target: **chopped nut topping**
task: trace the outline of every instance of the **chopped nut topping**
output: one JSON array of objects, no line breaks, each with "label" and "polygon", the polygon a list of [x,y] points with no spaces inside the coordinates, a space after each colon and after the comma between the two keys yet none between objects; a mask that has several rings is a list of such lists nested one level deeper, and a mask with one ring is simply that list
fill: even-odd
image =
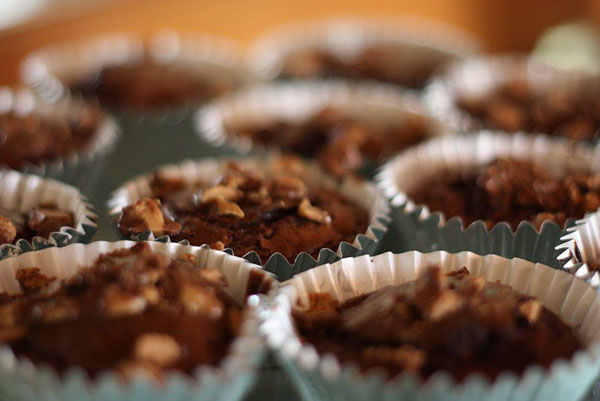
[{"label": "chopped nut topping", "polygon": [[220,251],[225,249],[225,244],[221,241],[217,241],[209,245],[211,249],[220,250]]},{"label": "chopped nut topping", "polygon": [[165,367],[172,365],[180,358],[181,354],[180,346],[174,338],[168,335],[156,333],[146,333],[137,338],[133,348],[133,355],[137,360],[149,363],[156,366]]},{"label": "chopped nut topping", "polygon": [[222,317],[223,305],[211,290],[205,287],[202,287],[185,282],[180,290],[180,301],[188,313],[195,314],[203,314],[209,317],[216,318]]},{"label": "chopped nut topping", "polygon": [[160,201],[147,197],[143,197],[136,201],[131,209],[126,208],[123,213],[130,213],[143,223],[145,225],[145,229],[152,231],[156,235],[161,235],[163,231],[165,223],[164,216],[160,208]]},{"label": "chopped nut topping", "polygon": [[142,288],[141,293],[144,298],[145,298],[149,305],[154,305],[158,303],[160,299],[160,294],[156,287],[152,286],[146,286]]},{"label": "chopped nut topping", "polygon": [[20,284],[21,288],[24,293],[34,293],[38,292],[44,288],[56,279],[56,277],[48,277],[41,273],[41,269],[36,267],[30,268],[22,268],[17,270],[16,277]]},{"label": "chopped nut topping", "polygon": [[274,196],[278,197],[297,198],[302,198],[306,196],[307,190],[306,184],[300,179],[293,176],[287,175],[282,175],[274,178],[272,192]]},{"label": "chopped nut topping", "polygon": [[227,286],[227,281],[225,276],[220,270],[212,268],[207,268],[200,270],[199,274],[203,279],[212,284]]},{"label": "chopped nut topping", "polygon": [[542,309],[542,305],[537,299],[531,299],[526,301],[519,304],[518,309],[519,314],[527,320],[530,324],[534,324],[538,319],[541,313]]},{"label": "chopped nut topping", "polygon": [[147,302],[143,296],[138,296],[122,291],[117,287],[113,286],[107,288],[105,292],[105,303],[108,314],[112,316],[129,315],[142,312],[146,308]]},{"label": "chopped nut topping", "polygon": [[202,203],[206,203],[218,200],[231,201],[237,201],[242,197],[243,193],[235,187],[229,186],[220,185],[216,185],[205,190],[202,196],[201,201]]},{"label": "chopped nut topping", "polygon": [[325,224],[331,223],[331,218],[327,211],[326,211],[314,206],[312,206],[308,198],[304,198],[300,203],[298,207],[298,211],[299,215],[303,217],[318,223]]},{"label": "chopped nut topping", "polygon": [[4,244],[8,243],[12,243],[15,239],[17,235],[17,231],[16,227],[12,222],[12,221],[0,215],[0,243]]},{"label": "chopped nut topping", "polygon": [[182,254],[180,257],[181,260],[185,260],[191,262],[194,266],[196,263],[196,255],[188,253],[184,253],[186,254]]},{"label": "chopped nut topping", "polygon": [[220,198],[217,198],[214,204],[215,206],[215,212],[217,216],[230,216],[240,218],[244,218],[245,214],[243,210],[236,203],[227,201]]},{"label": "chopped nut topping", "polygon": [[426,312],[429,318],[433,320],[437,320],[441,319],[450,314],[458,310],[462,305],[462,301],[460,296],[456,293],[452,291],[442,291],[438,296],[430,305],[428,310]]}]

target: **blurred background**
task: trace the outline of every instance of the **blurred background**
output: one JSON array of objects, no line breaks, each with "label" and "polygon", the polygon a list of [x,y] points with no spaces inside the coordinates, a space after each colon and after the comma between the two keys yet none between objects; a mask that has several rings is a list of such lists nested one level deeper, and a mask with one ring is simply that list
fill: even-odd
[{"label": "blurred background", "polygon": [[171,28],[184,33],[199,32],[222,34],[246,44],[265,31],[282,24],[314,17],[337,15],[394,16],[423,16],[459,26],[479,38],[488,51],[528,51],[533,47],[539,35],[551,25],[576,20],[600,21],[600,0],[594,0],[396,0],[327,0],[305,0],[300,3],[277,0],[24,0],[0,0],[0,84],[13,84],[18,82],[18,66],[25,55],[33,49],[47,44],[114,30],[127,31],[148,35],[160,29]]}]

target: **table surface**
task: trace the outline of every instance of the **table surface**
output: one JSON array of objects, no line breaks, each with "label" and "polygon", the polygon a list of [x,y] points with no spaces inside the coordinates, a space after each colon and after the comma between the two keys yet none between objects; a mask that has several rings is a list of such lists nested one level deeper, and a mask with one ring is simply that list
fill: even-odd
[{"label": "table surface", "polygon": [[245,45],[258,35],[275,26],[296,20],[335,15],[394,16],[405,15],[422,16],[454,24],[476,35],[488,49],[495,51],[514,51],[530,49],[539,33],[547,27],[558,22],[598,14],[600,0],[529,0],[525,2],[521,0],[422,0],[418,1],[404,0],[305,0],[301,2],[291,2],[276,0],[118,0],[77,12],[67,12],[65,17],[57,20],[49,16],[58,14],[55,9],[29,23],[10,30],[0,31],[0,84],[14,84],[18,82],[18,65],[27,53],[40,46],[113,30],[132,31],[147,35],[162,29],[171,28],[184,32],[202,32],[226,35]]}]

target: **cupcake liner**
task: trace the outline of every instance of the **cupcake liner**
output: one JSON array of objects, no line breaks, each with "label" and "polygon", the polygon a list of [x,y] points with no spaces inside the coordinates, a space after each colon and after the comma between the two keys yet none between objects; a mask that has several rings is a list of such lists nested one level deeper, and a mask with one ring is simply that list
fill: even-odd
[{"label": "cupcake liner", "polygon": [[258,123],[282,119],[292,121],[303,121],[327,106],[335,107],[345,114],[353,116],[376,126],[396,122],[400,124],[410,116],[421,117],[428,123],[431,136],[452,133],[441,122],[427,114],[416,94],[407,90],[403,90],[391,85],[376,83],[351,83],[339,80],[318,80],[263,84],[239,91],[210,103],[198,111],[194,119],[195,129],[200,139],[216,147],[225,145],[242,153],[247,153],[253,150],[262,151],[275,149],[274,147],[254,142],[249,138],[228,134],[226,125],[233,122]]},{"label": "cupcake liner", "polygon": [[577,221],[575,226],[569,228],[567,234],[561,238],[562,242],[556,248],[560,253],[558,258],[563,268],[576,276],[589,282],[592,286],[597,287],[600,285],[600,272],[591,268],[590,263],[594,263],[598,264],[600,251],[600,208],[597,212],[588,214],[585,218]]},{"label": "cupcake liner", "polygon": [[[333,264],[324,265],[297,276],[287,282],[268,300],[261,302],[264,312],[261,328],[270,347],[275,350],[305,399],[335,399],[354,400],[367,399],[396,400],[530,400],[559,401],[578,400],[585,394],[600,370],[600,325],[596,319],[600,310],[600,296],[590,285],[562,271],[516,258],[508,259],[495,255],[480,256],[469,252],[450,254],[442,251],[425,254],[413,251],[400,254],[385,253],[374,257],[365,256],[344,259]],[[438,372],[425,382],[414,374],[403,373],[387,383],[380,371],[373,371],[362,374],[351,364],[340,364],[333,355],[319,355],[312,346],[302,343],[295,331],[290,312],[301,304],[306,306],[309,292],[327,292],[342,301],[386,286],[416,279],[420,271],[432,265],[440,265],[445,272],[466,266],[473,275],[485,277],[487,281],[497,281],[509,285],[519,292],[536,297],[546,306],[574,329],[587,348],[576,353],[572,359],[555,361],[549,369],[531,365],[520,377],[511,373],[504,373],[492,382],[478,374],[469,375],[463,382],[456,383],[447,372]]]},{"label": "cupcake liner", "polygon": [[[8,347],[2,347],[0,353],[0,394],[11,400],[61,400],[65,401],[94,400],[185,400],[240,400],[254,380],[258,363],[264,353],[264,347],[258,331],[258,319],[257,310],[253,305],[257,300],[255,295],[248,299],[248,309],[240,334],[231,345],[229,354],[218,367],[201,366],[191,378],[178,373],[170,373],[161,385],[141,378],[123,381],[114,373],[107,373],[92,381],[81,369],[73,368],[61,377],[49,366],[36,366],[26,359],[16,358]],[[18,268],[36,266],[60,279],[72,276],[82,266],[91,264],[100,254],[135,245],[134,241],[124,241],[112,243],[100,241],[87,245],[75,244],[62,248],[52,248],[15,257],[0,262],[0,291],[14,293],[19,291],[19,285],[14,276]],[[261,268],[241,259],[216,251],[204,248],[154,242],[149,244],[153,250],[173,257],[186,253],[196,254],[198,267],[210,267],[220,269],[227,278],[229,286],[226,290],[239,303],[246,304],[246,287],[250,270]],[[273,280],[266,274],[263,280]]]},{"label": "cupcake liner", "polygon": [[[364,254],[374,254],[377,250],[380,241],[386,232],[389,221],[389,208],[387,203],[375,188],[365,181],[348,177],[343,182],[339,182],[327,176],[313,163],[307,163],[309,173],[313,182],[333,188],[337,188],[342,195],[362,206],[369,212],[370,222],[366,232],[357,234],[352,244],[345,242],[340,243],[336,251],[325,248],[321,249],[316,260],[309,254],[302,252],[296,258],[293,264],[289,263],[285,257],[279,253],[272,254],[264,265],[265,270],[275,274],[279,280],[285,280],[300,272],[311,268],[319,264],[335,261],[342,257],[353,256]],[[163,166],[156,170],[175,177],[180,176],[188,181],[203,180],[209,183],[216,182],[220,179],[223,165],[230,159],[213,159],[197,161],[188,160],[181,163]],[[153,172],[136,178],[124,184],[114,192],[108,204],[110,216],[115,223],[115,227],[124,207],[135,202],[139,197],[147,196],[151,193],[149,185]],[[243,166],[254,166],[260,170],[270,158],[257,158],[237,159]],[[152,232],[148,231],[135,236],[135,240],[146,240],[171,241],[167,235],[155,239]],[[242,256],[253,263],[262,264],[258,255],[254,251]]]},{"label": "cupcake liner", "polygon": [[0,244],[0,259],[31,251],[38,250],[53,246],[62,247],[75,242],[88,243],[98,227],[95,222],[96,217],[91,206],[77,188],[51,179],[45,179],[37,176],[25,174],[10,170],[0,169],[0,208],[7,210],[25,213],[34,206],[50,202],[55,204],[59,210],[68,211],[73,215],[73,226],[65,226],[54,232],[47,238],[37,236],[30,242],[24,239],[18,240],[16,244]]},{"label": "cupcake liner", "polygon": [[[559,174],[565,170],[574,169],[586,169],[595,172],[600,171],[600,166],[595,149],[584,144],[576,144],[560,138],[549,138],[548,136],[517,133],[513,135],[490,131],[481,131],[473,135],[437,138],[409,149],[388,162],[381,170],[377,177],[378,186],[394,207],[395,216],[412,215],[420,221],[436,218],[438,227],[444,228],[454,220],[455,231],[463,231],[467,228],[459,216],[454,217],[447,222],[441,212],[432,211],[425,205],[416,205],[406,194],[424,179],[448,168],[478,166],[491,161],[498,157],[507,157],[532,161],[544,167],[549,171]],[[479,220],[472,223],[469,227],[472,233],[478,231],[484,234],[488,233],[483,221]],[[501,222],[492,227],[499,232],[514,232],[507,223]],[[523,220],[515,232],[532,229],[537,232],[529,222]],[[554,225],[560,232],[562,228],[552,221],[545,221],[541,226]],[[566,226],[572,225],[574,219],[568,219]],[[520,228],[526,225],[530,228]],[[449,232],[453,228],[446,228]]]},{"label": "cupcake liner", "polygon": [[[99,176],[100,171],[107,155],[118,140],[120,132],[116,122],[111,116],[103,112],[95,132],[87,144],[82,150],[72,152],[56,158],[44,161],[38,164],[26,163],[19,170],[55,178],[80,188],[84,194],[89,195]],[[23,88],[16,90],[5,87],[0,87],[0,113],[13,112],[19,115],[34,113],[51,118],[61,119],[68,118],[84,111],[91,106],[84,101],[64,98],[53,103],[45,102],[31,90]]]},{"label": "cupcake liner", "polygon": [[426,88],[423,97],[423,102],[430,113],[456,130],[463,131],[470,131],[485,128],[479,120],[462,110],[456,105],[456,101],[463,96],[474,96],[479,97],[491,92],[500,85],[518,79],[535,88],[542,88],[550,86],[570,86],[590,76],[582,73],[555,70],[549,65],[529,56],[513,54],[514,55],[492,55],[470,58],[455,63],[447,67],[444,72],[430,82]]},{"label": "cupcake liner", "polygon": [[290,54],[299,50],[319,49],[344,56],[353,55],[373,44],[382,43],[392,43],[404,46],[405,58],[425,59],[435,54],[450,60],[461,59],[476,53],[481,47],[475,38],[457,28],[437,21],[415,18],[363,18],[351,16],[301,22],[283,26],[264,35],[256,41],[249,51],[248,64],[255,73],[265,79],[275,78],[281,71],[285,58]]}]

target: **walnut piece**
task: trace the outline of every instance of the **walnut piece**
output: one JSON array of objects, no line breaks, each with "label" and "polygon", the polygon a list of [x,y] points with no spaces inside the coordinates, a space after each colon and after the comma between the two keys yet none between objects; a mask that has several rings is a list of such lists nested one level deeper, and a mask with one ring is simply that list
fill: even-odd
[{"label": "walnut piece", "polygon": [[224,307],[220,300],[215,295],[212,289],[195,285],[190,283],[183,283],[179,295],[179,299],[182,304],[188,313],[195,314],[202,314],[214,318],[219,318],[222,314]]},{"label": "walnut piece", "polygon": [[458,310],[462,305],[462,300],[460,296],[452,290],[441,292],[429,306],[429,308],[425,311],[429,319],[433,320],[437,320],[441,319],[450,314]]},{"label": "walnut piece", "polygon": [[298,212],[300,216],[308,219],[315,222],[323,224],[327,224],[331,223],[331,218],[327,211],[314,206],[310,202],[308,198],[304,198],[300,203],[298,207]]},{"label": "walnut piece", "polygon": [[56,277],[49,277],[41,273],[40,268],[34,267],[29,268],[22,268],[17,270],[16,277],[17,281],[19,281],[22,291],[27,294],[32,293],[37,293],[45,287],[56,279]]},{"label": "walnut piece", "polygon": [[214,205],[214,209],[217,216],[230,216],[238,218],[245,218],[245,213],[239,206],[238,204],[220,198],[216,198]]},{"label": "walnut piece", "polygon": [[219,200],[232,201],[236,201],[240,199],[243,195],[241,191],[235,187],[231,186],[220,185],[216,185],[205,190],[203,194],[201,199],[201,203],[206,203],[215,201]]},{"label": "walnut piece", "polygon": [[147,333],[138,337],[135,342],[133,348],[133,355],[136,360],[148,363],[155,366],[166,367],[175,363],[181,356],[182,351],[179,345],[175,339],[169,335],[157,333]]},{"label": "walnut piece", "polygon": [[17,231],[16,227],[12,222],[12,221],[0,215],[0,243],[4,244],[8,243],[12,243],[15,239],[17,235]]},{"label": "walnut piece", "polygon": [[542,304],[536,299],[531,299],[526,301],[522,302],[518,305],[518,311],[519,315],[523,317],[527,320],[530,325],[536,323],[539,318],[542,311]]},{"label": "walnut piece", "polygon": [[119,316],[140,313],[146,308],[147,301],[143,296],[139,296],[128,293],[115,286],[106,288],[104,296],[107,313],[111,316]]},{"label": "walnut piece", "polygon": [[144,229],[152,231],[156,235],[162,235],[165,223],[164,216],[160,208],[160,201],[156,199],[145,197],[143,197],[138,200],[130,207],[124,209],[124,218],[130,218],[132,217],[140,221],[145,225]]},{"label": "walnut piece", "polygon": [[290,175],[282,175],[274,178],[272,190],[272,194],[276,197],[301,198],[306,197],[307,188],[305,183],[300,179]]}]

